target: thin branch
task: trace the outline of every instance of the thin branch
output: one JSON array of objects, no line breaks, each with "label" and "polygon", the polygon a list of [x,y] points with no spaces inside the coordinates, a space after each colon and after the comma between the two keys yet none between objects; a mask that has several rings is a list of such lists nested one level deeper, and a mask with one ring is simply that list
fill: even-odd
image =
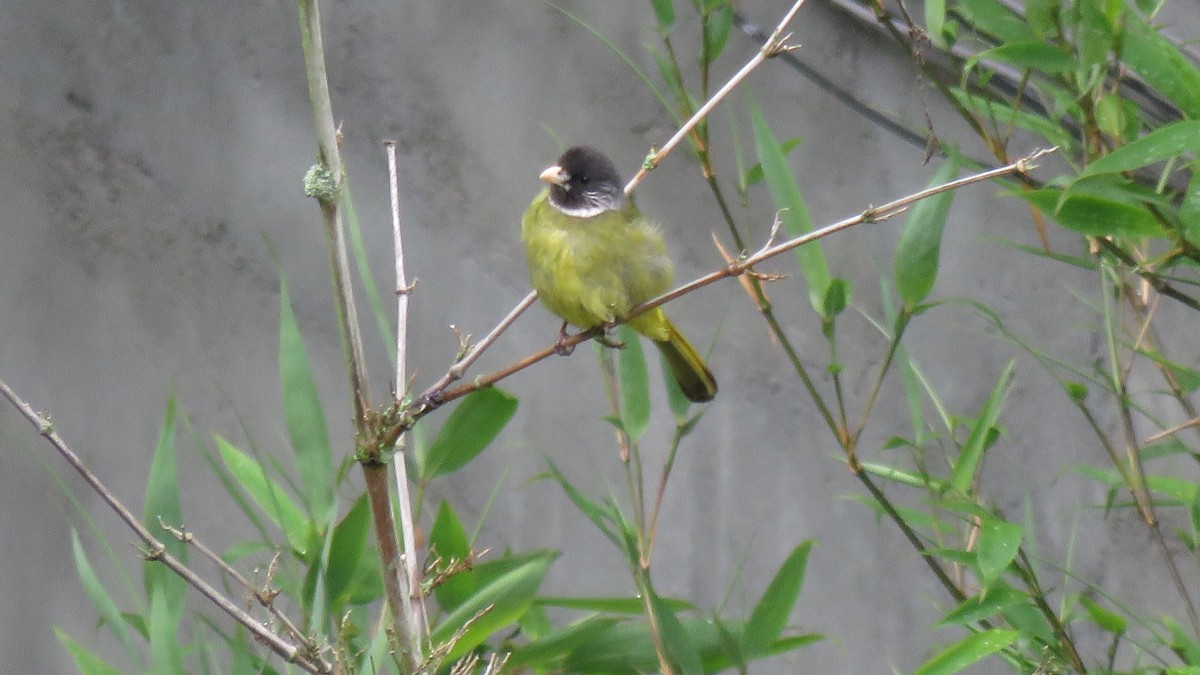
[{"label": "thin branch", "polygon": [[[400,613],[409,619],[402,628],[408,632],[408,643],[418,649],[427,623],[418,561],[414,517],[404,455],[405,437],[401,436],[395,445],[400,457],[393,463],[399,504],[400,528],[404,550],[403,556],[407,588],[402,600],[408,603]],[[407,332],[409,295],[414,285],[408,282],[405,270],[396,148],[396,141],[385,141],[388,166],[394,248],[397,314],[396,387],[403,387],[407,379]],[[413,656],[414,660],[422,658],[419,652]]]},{"label": "thin branch", "polygon": [[[280,623],[294,639],[307,644],[308,640],[301,629],[275,605],[274,601],[280,590],[270,587],[270,580],[260,589],[193,534],[182,526],[176,527],[168,524],[159,516],[159,525],[180,542],[190,545],[213,563],[225,574],[231,577]],[[309,644],[309,649],[316,649],[315,645]]]},{"label": "thin branch", "polygon": [[[860,224],[880,222],[898,214],[915,202],[945,192],[1006,175],[1026,172],[1034,168],[1034,161],[1056,150],[1052,148],[1047,150],[1038,150],[1008,165],[968,176],[940,185],[928,188],[877,207],[871,207],[859,214],[773,246],[767,246],[754,254],[701,277],[633,308],[622,322],[627,321],[649,310],[725,278],[740,276],[759,263],[803,245]],[[492,373],[475,378],[472,382],[452,389],[431,388],[403,409],[398,418],[402,424],[410,424],[445,403],[497,382],[536,363],[604,333],[609,326],[599,326],[569,336],[560,344],[549,346]],[[398,435],[401,430],[397,428],[393,433]]]},{"label": "thin branch", "polygon": [[631,194],[646,175],[658,166],[661,161],[684,139],[701,120],[755,69],[765,60],[786,52],[793,48],[784,44],[791,34],[784,35],[784,31],[806,0],[797,0],[752,59],[748,62],[715,93],[667,142],[662,148],[648,157],[639,170],[624,188],[626,195]]},{"label": "thin branch", "polygon": [[363,346],[351,282],[345,237],[344,214],[341,202],[344,196],[344,169],[340,155],[339,136],[333,114],[326,73],[318,4],[317,0],[298,0],[306,74],[321,158],[326,179],[309,192],[318,199],[323,216],[339,328],[350,384],[358,449],[356,454],[362,468],[380,554],[385,590],[401,653],[408,672],[418,673],[422,659],[417,623],[408,586],[408,576],[399,570],[400,552],[392,511],[388,474],[381,455],[383,448],[369,441],[373,438],[376,413],[371,407]]},{"label": "thin branch", "polygon": [[39,414],[0,379],[0,392],[37,430],[134,533],[148,547],[143,557],[148,561],[158,561],[165,565],[236,621],[246,627],[257,639],[282,658],[310,673],[331,673],[333,667],[307,646],[298,647],[273,632],[225,596],[166,550],[164,545],[145,526],[107,487],[53,429],[48,415]]}]

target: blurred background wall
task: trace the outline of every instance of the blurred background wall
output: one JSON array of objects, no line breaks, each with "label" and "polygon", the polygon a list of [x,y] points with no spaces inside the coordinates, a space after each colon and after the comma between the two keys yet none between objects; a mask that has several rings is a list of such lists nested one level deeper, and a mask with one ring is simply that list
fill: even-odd
[{"label": "blurred background wall", "polygon": [[[215,432],[270,453],[288,453],[277,381],[278,265],[286,275],[338,445],[349,453],[350,424],[318,211],[301,193],[300,179],[316,155],[301,59],[295,2],[268,0],[170,3],[9,0],[0,7],[0,377],[53,418],[56,428],[136,511],[166,399],[174,393],[203,443]],[[604,148],[627,176],[675,129],[650,92],[617,56],[576,22],[536,0],[390,2],[366,0],[323,5],[330,77],[361,220],[380,287],[390,288],[391,246],[383,139],[398,140],[409,274],[419,278],[411,314],[411,368],[421,389],[447,368],[457,348],[449,324],[481,336],[529,290],[518,234],[520,214],[539,187],[536,177],[564,145],[585,142]],[[788,551],[805,538],[819,539],[793,625],[832,638],[763,669],[823,673],[907,673],[929,656],[931,626],[950,602],[897,532],[849,497],[862,493],[738,284],[727,281],[672,304],[670,313],[698,345],[710,344],[721,393],[681,452],[667,497],[654,571],[660,589],[715,610],[732,587],[725,613],[744,616]],[[1066,470],[1099,452],[1043,373],[970,313],[946,310],[908,336],[913,358],[937,365],[926,374],[961,414],[976,410],[1010,358],[1018,361],[1008,413],[1019,420],[989,461],[990,490],[1014,519],[1026,509],[1047,538],[1038,544],[1047,557],[1062,557],[1081,521],[1102,535],[1074,542],[1076,571],[1092,580],[1120,584],[1134,606],[1172,611],[1158,584],[1137,574],[1153,552],[1132,516],[1078,510],[1078,503],[1101,503],[1100,489]],[[428,495],[452,501],[471,524],[500,479],[508,486],[490,513],[480,544],[496,548],[564,547],[543,590],[631,593],[622,559],[551,483],[530,481],[550,457],[585,490],[623,485],[595,360],[583,348],[572,358],[541,363],[503,383],[521,402],[516,418],[493,449]],[[70,672],[73,668],[51,625],[87,639],[96,618],[75,577],[68,541],[73,509],[44,465],[59,473],[107,532],[136,579],[138,559],[127,533],[8,406],[0,404],[0,606],[0,649],[8,672]],[[882,131],[779,62],[767,62],[746,85],[782,138],[805,137],[791,158],[816,223],[828,223],[922,187],[932,172],[922,150]],[[1050,348],[1084,359],[1101,345],[1088,331],[1055,332],[1086,320],[1068,288],[1089,283],[1086,274],[1025,256],[1018,269],[994,237],[1037,244],[1028,218],[984,184],[957,195],[946,232],[938,294],[981,298]],[[926,105],[944,136],[956,123],[919,84],[907,54],[819,0],[811,0],[793,24],[800,57],[880,109],[920,129]],[[719,267],[709,233],[725,231],[694,161],[679,151],[641,186],[639,204],[662,224],[682,280]],[[855,281],[855,306],[879,316],[879,274],[888,274],[900,223],[858,227],[823,242],[835,274]],[[218,547],[241,539],[243,525],[186,434],[180,433],[186,526]],[[651,73],[656,70],[645,45],[656,40],[648,2],[564,3]],[[792,282],[772,290],[777,312],[819,374],[827,349],[800,283]],[[850,398],[862,402],[884,341],[866,320],[842,322]],[[479,365],[482,373],[549,343],[559,323],[537,307],[508,332]],[[908,433],[908,413],[893,377],[861,445],[868,458],[891,436]],[[736,119],[748,144],[744,95],[736,94],[712,117],[722,175],[733,176],[728,122]],[[736,30],[714,74],[722,82],[759,47]],[[746,0],[740,7],[750,20],[772,26],[789,4],[778,0]],[[766,189],[757,186],[750,215],[763,242],[773,215]],[[670,429],[658,419],[644,447],[656,458]],[[390,371],[382,346],[372,343],[377,387]],[[698,26],[681,12],[678,43],[690,45]],[[786,255],[767,268],[795,272]],[[362,489],[356,472],[346,494]]]}]

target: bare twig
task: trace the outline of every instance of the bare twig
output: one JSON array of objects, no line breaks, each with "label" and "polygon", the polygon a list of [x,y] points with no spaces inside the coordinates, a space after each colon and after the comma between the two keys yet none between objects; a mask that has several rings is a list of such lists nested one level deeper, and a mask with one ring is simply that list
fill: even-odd
[{"label": "bare twig", "polygon": [[[403,616],[413,619],[402,628],[409,632],[409,641],[413,646],[421,645],[426,623],[425,611],[415,535],[415,525],[405,461],[402,456],[398,461],[393,461],[400,515],[400,530],[404,546],[403,556],[408,592],[405,597],[409,605],[402,610]],[[397,291],[397,326],[396,385],[401,388],[407,380],[407,341],[408,303],[411,287],[405,274],[396,148],[396,141],[386,141],[385,145],[389,172],[389,183],[391,200],[395,266],[395,280]],[[396,444],[396,450],[402,454],[405,446],[405,437],[401,435]],[[420,658],[419,652],[414,658]]]},{"label": "bare twig", "polygon": [[48,416],[36,412],[29,403],[20,398],[4,381],[0,379],[0,392],[42,435],[147,547],[146,560],[160,562],[182,578],[220,609],[249,630],[257,639],[282,658],[310,673],[332,673],[332,666],[306,645],[302,647],[293,644],[270,630],[211,585],[166,550],[164,545],[149,530],[107,487],[53,429]]},{"label": "bare twig", "polygon": [[[880,222],[896,215],[915,202],[945,192],[1006,175],[1026,172],[1034,168],[1034,161],[1058,148],[1036,151],[1008,165],[971,175],[919,191],[877,207],[871,207],[854,216],[775,245],[764,247],[754,254],[701,277],[633,308],[623,321],[627,321],[645,312],[717,281],[747,273],[754,265],[803,245],[860,224]],[[603,333],[607,327],[600,326],[571,335],[561,344],[549,346],[492,373],[475,378],[472,382],[452,389],[428,391],[409,405],[400,417],[401,421],[409,424],[445,403],[492,384],[551,356]]]},{"label": "bare twig", "polygon": [[343,345],[354,410],[354,422],[359,445],[357,454],[363,471],[375,532],[379,547],[385,589],[403,660],[409,672],[418,672],[422,659],[418,623],[412,604],[407,575],[398,568],[401,555],[392,513],[391,497],[382,446],[371,442],[376,414],[371,405],[361,336],[350,278],[342,203],[344,182],[344,169],[340,155],[339,136],[333,115],[326,72],[318,5],[318,0],[298,0],[306,72],[320,155],[329,184],[309,193],[318,198],[323,217],[340,334]]},{"label": "bare twig", "polygon": [[783,34],[787,26],[803,4],[805,0],[796,1],[752,59],[748,62],[715,93],[667,142],[663,147],[646,159],[639,170],[624,188],[626,194],[632,193],[645,176],[657,166],[711,111],[718,104],[755,69],[764,61],[794,48],[784,44],[791,34]]},{"label": "bare twig", "polygon": [[225,574],[231,577],[280,623],[295,640],[308,644],[310,649],[316,649],[316,645],[311,644],[299,627],[277,608],[273,599],[278,596],[280,590],[270,587],[269,582],[261,588],[252,583],[234,567],[230,565],[192,533],[182,526],[176,527],[165,522],[159,517],[159,523],[161,527],[182,543],[189,544],[218,567]]}]

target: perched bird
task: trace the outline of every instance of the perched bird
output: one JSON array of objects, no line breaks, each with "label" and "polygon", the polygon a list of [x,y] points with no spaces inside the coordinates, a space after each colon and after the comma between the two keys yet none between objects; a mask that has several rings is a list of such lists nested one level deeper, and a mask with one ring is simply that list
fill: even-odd
[{"label": "perched bird", "polygon": [[[669,290],[674,268],[666,253],[664,241],[657,228],[643,217],[631,199],[625,196],[618,173],[609,159],[590,147],[574,147],[567,150],[554,165],[541,172],[540,179],[550,185],[531,202],[522,219],[522,236],[532,283],[545,306],[569,324],[588,329],[626,318],[632,308]],[[673,376],[688,399],[697,403],[711,400],[717,392],[717,383],[701,357],[658,307],[628,320],[628,325],[654,342],[662,353]]]}]

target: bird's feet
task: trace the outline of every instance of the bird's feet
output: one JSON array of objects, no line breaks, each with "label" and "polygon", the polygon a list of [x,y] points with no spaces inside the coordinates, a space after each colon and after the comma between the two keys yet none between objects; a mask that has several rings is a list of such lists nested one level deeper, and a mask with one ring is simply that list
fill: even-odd
[{"label": "bird's feet", "polygon": [[624,349],[625,343],[613,337],[612,332],[616,327],[616,323],[609,322],[602,325],[603,331],[594,338],[597,342],[606,347],[616,349]]},{"label": "bird's feet", "polygon": [[568,333],[568,323],[564,321],[560,328],[555,344],[554,350],[557,355],[562,356],[568,356],[574,351],[575,345],[569,342],[571,336]]}]

